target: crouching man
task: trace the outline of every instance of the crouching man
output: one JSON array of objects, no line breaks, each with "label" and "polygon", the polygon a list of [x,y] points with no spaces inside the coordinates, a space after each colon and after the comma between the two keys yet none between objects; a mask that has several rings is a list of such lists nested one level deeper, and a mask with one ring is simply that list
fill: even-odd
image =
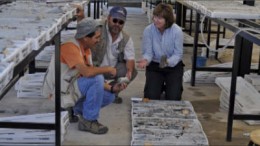
[{"label": "crouching man", "polygon": [[[101,108],[106,106],[113,102],[115,98],[115,94],[126,88],[126,84],[116,84],[112,86],[104,82],[103,74],[108,73],[112,76],[116,76],[116,69],[112,67],[94,67],[92,61],[92,55],[91,50],[100,40],[101,31],[100,30],[100,26],[95,20],[89,19],[82,19],[77,25],[77,31],[74,39],[66,42],[61,45],[61,90],[61,104],[63,108],[72,107],[73,105],[74,114],[79,117],[78,126],[79,130],[83,131],[87,131],[96,134],[104,134],[108,132],[108,128],[98,122],[99,114]],[[50,96],[55,96],[54,91],[55,87],[54,78],[54,62],[52,58],[51,64],[48,69],[45,79],[43,94]]]}]

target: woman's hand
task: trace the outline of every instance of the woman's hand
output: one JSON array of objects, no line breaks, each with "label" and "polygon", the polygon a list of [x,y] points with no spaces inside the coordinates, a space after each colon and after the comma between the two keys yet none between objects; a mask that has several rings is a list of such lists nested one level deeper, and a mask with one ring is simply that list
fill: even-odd
[{"label": "woman's hand", "polygon": [[137,66],[138,68],[142,68],[143,69],[148,65],[148,61],[145,59],[140,59],[142,60],[138,60],[137,63],[138,63]]}]

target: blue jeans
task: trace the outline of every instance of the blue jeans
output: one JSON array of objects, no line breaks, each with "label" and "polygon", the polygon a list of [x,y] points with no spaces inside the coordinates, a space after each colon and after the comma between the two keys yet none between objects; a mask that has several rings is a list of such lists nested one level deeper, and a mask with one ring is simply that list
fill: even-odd
[{"label": "blue jeans", "polygon": [[74,107],[74,112],[77,116],[77,114],[81,114],[84,118],[84,119],[92,121],[93,120],[97,120],[99,116],[100,109],[105,106],[113,102],[115,98],[115,94],[110,93],[110,92],[105,90],[104,87],[104,79],[103,75],[97,75],[93,77],[81,77],[77,80],[78,84],[79,91],[81,92],[82,98],[79,99],[76,103]]}]

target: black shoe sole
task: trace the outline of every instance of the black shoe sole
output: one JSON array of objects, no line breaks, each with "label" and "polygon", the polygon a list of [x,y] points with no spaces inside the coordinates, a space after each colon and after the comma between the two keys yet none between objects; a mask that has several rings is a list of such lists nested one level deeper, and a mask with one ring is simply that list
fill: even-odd
[{"label": "black shoe sole", "polygon": [[116,97],[114,101],[113,102],[113,103],[120,104],[123,102],[122,98],[118,97]]},{"label": "black shoe sole", "polygon": [[99,132],[88,130],[90,129],[86,129],[84,125],[80,123],[78,125],[78,130],[83,131],[89,132],[95,134],[106,134],[108,132],[108,128],[101,130]]}]

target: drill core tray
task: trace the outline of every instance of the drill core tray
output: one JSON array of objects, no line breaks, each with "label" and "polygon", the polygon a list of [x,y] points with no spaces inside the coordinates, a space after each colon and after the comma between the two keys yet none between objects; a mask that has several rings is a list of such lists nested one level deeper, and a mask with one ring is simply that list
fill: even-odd
[{"label": "drill core tray", "polygon": [[174,101],[150,100],[149,102],[137,101],[132,101],[132,140],[131,144],[134,145],[208,145],[208,141],[199,121],[198,120],[193,108],[189,101]]},{"label": "drill core tray", "polygon": [[184,0],[177,0],[178,2],[191,8],[211,18],[222,18],[241,19],[260,19],[260,5],[258,1],[255,2],[255,6],[244,5],[241,1],[231,0]]}]

